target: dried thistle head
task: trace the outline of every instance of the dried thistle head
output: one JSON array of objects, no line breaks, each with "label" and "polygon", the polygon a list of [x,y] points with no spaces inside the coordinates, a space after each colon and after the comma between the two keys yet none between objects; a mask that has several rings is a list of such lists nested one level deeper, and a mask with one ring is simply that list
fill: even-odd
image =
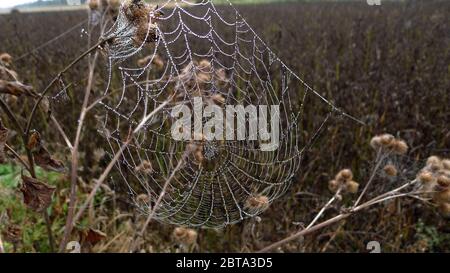
[{"label": "dried thistle head", "polygon": [[99,0],[89,0],[88,5],[89,9],[93,11],[95,11],[99,9],[100,5],[100,4]]},{"label": "dried thistle head", "polygon": [[28,86],[16,81],[17,82],[11,82],[3,80],[0,80],[0,94],[8,94],[14,96],[19,97],[23,95],[32,97],[36,97],[36,95],[32,86]]},{"label": "dried thistle head", "polygon": [[10,66],[12,64],[13,60],[12,56],[10,54],[6,53],[2,53],[1,55],[0,53],[0,61],[3,65],[8,66]]},{"label": "dried thistle head", "polygon": [[123,11],[125,16],[128,20],[130,22],[134,25],[136,26],[145,23],[151,22],[151,15],[155,9],[145,2],[141,0],[127,0],[123,3],[122,7],[122,11]]},{"label": "dried thistle head", "polygon": [[408,150],[408,146],[406,142],[404,140],[400,139],[396,139],[393,135],[389,134],[384,134],[382,135],[376,136],[372,138],[370,144],[373,149],[378,150],[380,149],[386,152],[392,152],[398,155],[402,155],[406,154]]},{"label": "dried thistle head", "polygon": [[335,178],[337,181],[344,182],[351,180],[353,178],[353,174],[351,170],[349,169],[343,169],[337,174]]},{"label": "dried thistle head", "polygon": [[423,184],[427,184],[432,183],[435,179],[432,173],[428,171],[421,171],[417,177],[418,181],[422,183]]},{"label": "dried thistle head", "polygon": [[359,183],[356,183],[358,182],[351,180],[353,181],[347,181],[344,186],[345,191],[349,192],[347,193],[356,194],[358,192],[359,188]]},{"label": "dried thistle head", "polygon": [[134,37],[133,38],[136,47],[140,47],[141,45],[146,44],[152,43],[158,40],[158,33],[157,31],[158,27],[156,24],[152,23],[138,24]]},{"label": "dried thistle head", "polygon": [[150,161],[144,160],[140,165],[135,168],[135,171],[139,173],[141,173],[148,174],[148,175],[153,173],[153,167]]},{"label": "dried thistle head", "polygon": [[335,179],[328,182],[328,187],[331,192],[336,193],[341,188],[343,192],[352,193],[357,193],[359,188],[359,183],[353,180],[353,174],[351,170],[349,169],[342,169],[335,177]]},{"label": "dried thistle head", "polygon": [[430,156],[427,160],[426,165],[431,171],[435,172],[440,170],[444,167],[443,166],[442,162],[440,158],[436,156]]},{"label": "dried thistle head", "polygon": [[228,83],[230,81],[227,78],[226,72],[225,69],[221,68],[217,70],[216,69],[215,75],[216,73],[217,84],[220,85],[224,83]]},{"label": "dried thistle head", "polygon": [[395,140],[392,145],[392,148],[393,152],[399,155],[402,155],[406,154],[408,150],[408,146],[405,141],[401,140]]},{"label": "dried thistle head", "polygon": [[175,228],[172,235],[175,242],[176,242],[185,246],[190,246],[196,243],[197,241],[198,234],[195,230],[187,228],[182,227],[178,227],[176,228]]},{"label": "dried thistle head", "polygon": [[186,147],[186,153],[194,159],[194,163],[198,165],[202,165],[204,163],[205,159],[203,151],[204,148],[202,144],[198,144],[194,142],[190,142]]},{"label": "dried thistle head", "polygon": [[205,159],[203,151],[199,150],[194,153],[194,155],[195,159],[198,164],[198,165],[202,165]]},{"label": "dried thistle head", "polygon": [[210,61],[206,59],[202,59],[199,63],[198,67],[203,71],[207,71],[211,69],[211,63]]},{"label": "dried thistle head", "polygon": [[440,187],[444,188],[448,188],[450,185],[450,177],[449,177],[446,175],[439,175],[436,181],[437,181],[437,183]]},{"label": "dried thistle head", "polygon": [[450,159],[443,159],[442,161],[442,165],[444,169],[450,171]]},{"label": "dried thistle head", "polygon": [[384,134],[380,136],[380,142],[382,146],[387,147],[388,147],[394,142],[395,138],[393,135],[389,134]]},{"label": "dried thistle head", "polygon": [[397,176],[398,172],[397,168],[393,165],[391,164],[386,165],[383,169],[384,173],[388,176],[393,177]]},{"label": "dried thistle head", "polygon": [[258,195],[254,196],[250,196],[247,200],[245,206],[247,209],[256,210],[264,210],[268,208],[269,206],[269,199],[267,196],[261,195]]},{"label": "dried thistle head", "polygon": [[330,180],[328,183],[328,188],[332,193],[336,193],[338,190],[340,186],[340,183],[336,180]]},{"label": "dried thistle head", "polygon": [[376,136],[372,138],[370,142],[370,146],[374,149],[377,150],[382,147],[381,141],[381,137],[380,136]]},{"label": "dried thistle head", "polygon": [[157,11],[157,7],[153,7],[142,0],[128,0],[123,3],[119,9],[119,13],[117,17],[116,22],[110,30],[105,34],[104,39],[108,41],[107,46],[111,56],[114,59],[126,58],[135,54],[137,49],[144,47],[145,45],[153,43],[159,40],[159,31],[158,27],[159,15]]}]

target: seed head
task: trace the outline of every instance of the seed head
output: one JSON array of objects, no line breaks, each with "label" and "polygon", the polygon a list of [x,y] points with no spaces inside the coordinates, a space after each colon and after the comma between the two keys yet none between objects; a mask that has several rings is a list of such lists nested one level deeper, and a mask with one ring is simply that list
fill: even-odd
[{"label": "seed head", "polygon": [[201,83],[209,83],[211,80],[211,74],[202,72],[199,72],[196,76],[198,82]]},{"label": "seed head", "polygon": [[338,181],[348,181],[352,179],[353,178],[353,174],[351,170],[347,169],[343,169],[336,175],[335,179]]},{"label": "seed head", "polygon": [[390,164],[388,165],[386,165],[383,169],[386,175],[392,177],[393,177],[397,176],[398,172],[396,167],[394,165]]},{"label": "seed head", "polygon": [[332,180],[328,182],[328,187],[330,191],[334,193],[337,192],[338,188],[339,190],[340,183],[336,180]]},{"label": "seed head", "polygon": [[173,233],[173,237],[176,242],[180,244],[182,244],[186,246],[190,246],[196,243],[198,235],[198,234],[195,230],[187,228],[180,227],[176,227]]},{"label": "seed head", "polygon": [[201,70],[206,71],[210,69],[211,69],[211,65],[210,61],[209,61],[205,59],[204,59],[202,60],[201,60],[198,66]]},{"label": "seed head", "polygon": [[421,172],[420,172],[417,178],[422,184],[428,184],[434,181],[434,178],[432,173],[428,171],[423,171]]},{"label": "seed head", "polygon": [[136,200],[138,203],[142,203],[146,204],[150,203],[150,196],[146,194],[139,194],[136,198]]},{"label": "seed head", "polygon": [[199,150],[197,151],[196,151],[194,155],[195,157],[196,162],[200,165],[204,162],[205,158],[204,157],[203,151]]},{"label": "seed head", "polygon": [[448,188],[450,185],[450,178],[444,175],[440,175],[437,179],[437,182],[440,187],[444,188]]},{"label": "seed head", "polygon": [[382,146],[381,142],[381,138],[380,136],[376,136],[371,139],[370,144],[373,149],[377,150]]},{"label": "seed head", "polygon": [[139,24],[135,33],[135,35],[133,39],[135,43],[135,46],[138,47],[142,45],[143,44],[156,42],[158,38],[157,31],[157,25],[152,23],[147,23],[145,24]]},{"label": "seed head", "polygon": [[9,82],[4,80],[0,80],[0,94],[8,94],[14,96],[19,97],[23,95],[33,97],[37,96],[36,95],[34,91],[32,86],[28,86],[16,81],[14,82]]},{"label": "seed head", "polygon": [[350,181],[346,182],[345,186],[345,190],[350,193],[352,194],[356,194],[358,191],[359,187],[359,183],[358,183],[355,181]]},{"label": "seed head", "polygon": [[385,147],[388,147],[394,142],[395,138],[393,135],[389,134],[383,134],[385,135],[381,135],[380,140],[381,145]]},{"label": "seed head", "polygon": [[218,83],[217,83],[218,85],[228,82],[228,79],[227,78],[225,69],[221,68],[221,69],[216,70],[216,76]]},{"label": "seed head", "polygon": [[128,20],[136,26],[137,25],[141,24],[142,22],[147,23],[149,22],[150,13],[152,12],[152,7],[141,0],[128,0],[126,1],[125,1],[122,7],[124,14]]},{"label": "seed head", "polygon": [[444,159],[443,161],[442,159],[442,164],[444,169],[446,170],[450,170],[450,159]]},{"label": "seed head", "polygon": [[100,5],[99,0],[89,0],[88,5],[90,10],[98,10]]},{"label": "seed head", "polygon": [[257,195],[259,196],[252,196],[247,199],[245,206],[246,208],[254,210],[264,210],[268,208],[269,204],[269,199],[267,196],[261,195]]},{"label": "seed head", "polygon": [[427,160],[426,164],[432,171],[436,171],[440,170],[443,166],[442,167],[442,162],[440,158],[436,156],[430,156]]},{"label": "seed head", "polygon": [[153,168],[151,162],[144,160],[140,165],[135,168],[135,171],[139,173],[150,174],[154,173],[153,172]]},{"label": "seed head", "polygon": [[408,149],[408,146],[405,141],[401,140],[395,140],[392,145],[393,152],[399,155],[403,155],[407,153]]},{"label": "seed head", "polygon": [[7,53],[4,53],[0,54],[0,62],[6,65],[6,66],[10,66],[12,63],[13,59],[11,55]]}]

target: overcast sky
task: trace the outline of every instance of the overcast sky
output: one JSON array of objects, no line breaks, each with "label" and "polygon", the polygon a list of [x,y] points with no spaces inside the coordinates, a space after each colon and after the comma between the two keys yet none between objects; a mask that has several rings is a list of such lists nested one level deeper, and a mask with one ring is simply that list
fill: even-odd
[{"label": "overcast sky", "polygon": [[36,0],[0,0],[0,8],[7,8],[15,6],[21,4],[33,2]]}]

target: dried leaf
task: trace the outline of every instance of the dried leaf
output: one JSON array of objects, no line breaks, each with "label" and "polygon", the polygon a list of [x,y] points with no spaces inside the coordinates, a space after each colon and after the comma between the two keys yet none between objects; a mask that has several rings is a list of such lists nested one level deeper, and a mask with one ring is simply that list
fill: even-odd
[{"label": "dried leaf", "polygon": [[63,162],[59,160],[53,158],[50,154],[47,149],[41,146],[38,151],[33,153],[35,161],[36,164],[40,167],[47,171],[60,172],[65,172],[65,166]]},{"label": "dried leaf", "polygon": [[52,196],[56,189],[54,186],[51,186],[37,179],[25,176],[22,176],[22,185],[20,190],[23,194],[24,198],[24,203],[31,209],[37,212],[42,212],[50,206],[52,200]]},{"label": "dried leaf", "polygon": [[16,82],[11,82],[3,80],[0,80],[0,94],[7,94],[19,97],[23,95],[32,97],[36,97],[36,95],[34,92],[33,87],[25,85],[19,82],[15,81]]},{"label": "dried leaf", "polygon": [[0,164],[5,163],[6,159],[5,152],[5,145],[8,137],[9,131],[8,129],[4,127],[2,122],[0,119]]},{"label": "dried leaf", "polygon": [[101,241],[107,238],[107,235],[104,233],[98,230],[96,230],[89,228],[88,230],[84,230],[79,232],[80,236],[80,241],[84,243],[88,243],[92,246],[94,246]]},{"label": "dried leaf", "polygon": [[35,131],[32,131],[30,135],[28,140],[27,147],[29,150],[34,151],[39,150],[41,147],[41,138],[40,133],[34,130]]},{"label": "dried leaf", "polygon": [[20,242],[22,239],[22,231],[20,227],[15,225],[9,225],[3,230],[2,235],[5,240],[6,241],[14,244]]},{"label": "dried leaf", "polygon": [[65,170],[64,162],[54,159],[45,147],[43,146],[41,137],[39,132],[33,131],[30,135],[27,145],[27,148],[31,150],[33,153],[34,158],[37,165],[47,171],[62,172],[66,171]]}]

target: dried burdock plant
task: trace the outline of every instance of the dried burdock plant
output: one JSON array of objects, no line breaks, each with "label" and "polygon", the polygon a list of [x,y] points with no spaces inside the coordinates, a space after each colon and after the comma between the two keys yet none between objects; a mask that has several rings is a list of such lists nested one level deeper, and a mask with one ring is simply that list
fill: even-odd
[{"label": "dried burdock plant", "polygon": [[13,61],[13,60],[12,56],[7,53],[2,53],[4,54],[0,54],[0,80],[10,81],[17,82],[18,80],[18,74],[11,68]]},{"label": "dried burdock plant", "polygon": [[153,44],[155,42],[159,40],[158,20],[162,14],[158,9],[141,0],[127,0],[122,5],[116,21],[113,27],[104,35],[104,39],[109,41],[107,44],[108,53],[110,58],[115,59],[121,59],[126,58],[137,53],[137,50],[147,45]]},{"label": "dried burdock plant", "polygon": [[248,198],[244,207],[250,210],[251,211],[262,211],[266,210],[269,206],[270,205],[270,201],[268,197],[263,195],[258,195],[256,196],[251,196]]},{"label": "dried burdock plant", "polygon": [[372,147],[373,148],[377,150],[381,150],[394,153],[399,155],[403,155],[407,153],[408,149],[408,146],[405,141],[400,139],[396,139],[393,135],[389,134],[384,134],[382,135],[376,136],[372,139],[370,143]]},{"label": "dried burdock plant", "polygon": [[[358,188],[359,184],[353,181],[353,174],[350,170],[346,169],[339,172],[334,179],[329,182],[329,188],[334,194],[316,215],[310,224],[297,233],[270,245],[262,249],[261,252],[271,251],[287,243],[298,239],[313,232],[342,221],[375,205],[385,203],[400,198],[410,198],[423,201],[433,200],[443,216],[445,217],[449,216],[450,193],[448,186],[450,183],[450,177],[443,166],[443,160],[437,157],[430,157],[427,162],[426,166],[418,173],[416,178],[412,177],[409,179],[402,178],[398,167],[390,163],[386,164],[386,160],[393,160],[397,157],[402,156],[407,152],[408,148],[406,142],[389,134],[384,134],[373,138],[370,142],[370,146],[375,149],[377,153],[373,169],[367,179],[364,188],[354,202],[351,207],[341,207],[341,213],[319,223],[317,223],[327,210],[334,205],[339,207],[336,203],[342,199],[341,194],[346,192],[353,193],[359,192]],[[371,194],[370,190],[371,186],[378,187],[382,184],[385,184],[388,178],[391,185],[397,180],[402,183],[392,189],[388,189],[374,196],[370,196]],[[384,175],[376,176],[380,170]]]},{"label": "dried burdock plant", "polygon": [[24,96],[36,97],[37,96],[34,91],[33,87],[25,85],[19,82],[11,82],[3,80],[0,80],[0,94],[5,94],[12,95],[17,97]]},{"label": "dried burdock plant", "polygon": [[211,98],[211,101],[218,105],[221,105],[226,101],[222,94],[211,94],[211,87],[219,88],[223,88],[230,82],[227,78],[225,70],[221,68],[219,69],[214,69],[210,61],[202,58],[200,61],[193,61],[183,67],[178,76],[174,78],[175,83],[175,91],[178,92],[179,96],[183,97],[187,96],[202,97],[206,99]]},{"label": "dried burdock plant", "polygon": [[7,53],[4,53],[0,54],[0,64],[5,65],[3,66],[8,66],[12,65],[13,59],[11,55]]},{"label": "dried burdock plant", "polygon": [[391,164],[386,165],[383,169],[384,173],[388,176],[393,177],[397,176],[398,172],[397,168],[393,165]]},{"label": "dried burdock plant", "polygon": [[448,159],[442,159],[436,156],[432,156],[427,159],[426,166],[421,170],[419,172],[416,180],[420,182],[420,188],[425,192],[427,197],[434,202],[434,203],[439,209],[441,213],[445,218],[450,216],[448,209],[450,205],[450,166],[446,163],[448,163]]},{"label": "dried burdock plant", "polygon": [[135,171],[138,173],[148,174],[152,174],[154,170],[152,165],[150,161],[144,160],[140,165],[135,168]]},{"label": "dried burdock plant", "polygon": [[22,184],[20,189],[23,194],[24,199],[24,203],[31,209],[37,212],[42,212],[50,206],[52,201],[52,196],[56,189],[54,186],[51,186],[37,179],[29,177],[22,175]]},{"label": "dried burdock plant", "polygon": [[172,235],[175,242],[182,245],[184,248],[188,248],[196,244],[197,240],[198,234],[195,230],[187,228],[182,227],[178,227],[176,228],[175,228]]},{"label": "dried burdock plant", "polygon": [[354,194],[358,192],[359,187],[359,183],[353,181],[353,173],[351,170],[347,169],[343,169],[336,175],[334,180],[329,181],[328,188],[334,193],[338,192]]},{"label": "dried burdock plant", "polygon": [[89,8],[90,10],[94,10],[94,11],[99,9],[100,5],[100,4],[99,0],[89,0],[88,3]]}]

